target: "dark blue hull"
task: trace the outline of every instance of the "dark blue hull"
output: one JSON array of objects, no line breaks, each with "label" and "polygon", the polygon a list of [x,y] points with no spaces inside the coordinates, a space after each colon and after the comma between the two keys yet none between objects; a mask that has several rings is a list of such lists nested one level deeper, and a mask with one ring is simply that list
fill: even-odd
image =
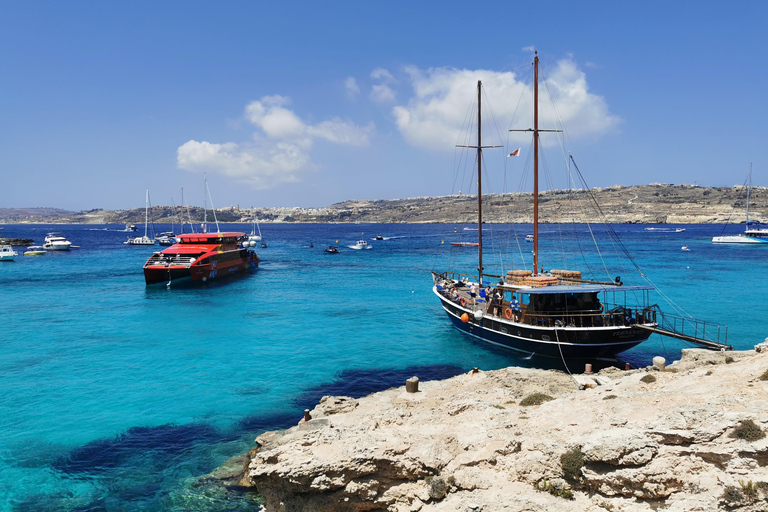
[{"label": "dark blue hull", "polygon": [[[570,359],[614,358],[618,354],[631,348],[648,339],[650,331],[632,326],[598,327],[577,328],[573,327],[539,327],[527,325],[485,315],[479,321],[469,311],[437,294],[443,307],[456,328],[466,333],[498,346],[532,355]],[[467,323],[461,321],[462,313],[469,313],[470,319]]]}]

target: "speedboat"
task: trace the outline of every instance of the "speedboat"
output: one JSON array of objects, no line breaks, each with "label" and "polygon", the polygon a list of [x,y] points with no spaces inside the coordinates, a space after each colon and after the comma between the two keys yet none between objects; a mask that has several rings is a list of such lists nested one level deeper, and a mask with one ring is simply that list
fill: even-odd
[{"label": "speedboat", "polygon": [[450,245],[460,247],[477,247],[479,244],[476,242],[450,242]]},{"label": "speedboat", "polygon": [[47,251],[55,250],[56,251],[64,251],[69,250],[72,244],[64,237],[60,233],[56,232],[51,232],[46,236],[44,241],[43,248]]},{"label": "speedboat", "polygon": [[378,235],[374,238],[377,240],[384,240],[383,236],[382,235]]},{"label": "speedboat", "polygon": [[12,246],[8,245],[0,246],[0,261],[11,261],[19,254],[13,250]]},{"label": "speedboat", "polygon": [[175,238],[177,243],[160,252],[155,252],[143,266],[146,285],[170,282],[177,279],[189,278],[193,281],[202,282],[258,267],[259,259],[253,247],[242,247],[242,243],[246,238],[246,234],[237,232],[193,233],[182,234]]},{"label": "speedboat", "polygon": [[352,249],[359,250],[365,249],[369,249],[371,248],[365,240],[358,240],[355,246],[348,246]]},{"label": "speedboat", "polygon": [[158,234],[156,239],[159,244],[165,246],[169,246],[173,245],[176,241],[176,235],[172,232],[163,232]]},{"label": "speedboat", "polygon": [[329,246],[329,247],[324,249],[324,253],[335,254],[339,253],[339,251],[337,247],[333,246]]},{"label": "speedboat", "polygon": [[133,232],[137,231],[137,226],[133,225],[135,224],[128,223],[124,225],[126,226],[125,227],[124,231],[127,232]]},{"label": "speedboat", "polygon": [[681,249],[683,251],[690,251],[690,248],[687,246],[682,246]]},{"label": "speedboat", "polygon": [[534,236],[533,234],[529,234],[525,236],[525,241],[530,243],[534,242]]},{"label": "speedboat", "polygon": [[41,256],[46,254],[46,252],[43,248],[42,246],[30,246],[26,249],[28,250],[23,253],[26,256]]}]

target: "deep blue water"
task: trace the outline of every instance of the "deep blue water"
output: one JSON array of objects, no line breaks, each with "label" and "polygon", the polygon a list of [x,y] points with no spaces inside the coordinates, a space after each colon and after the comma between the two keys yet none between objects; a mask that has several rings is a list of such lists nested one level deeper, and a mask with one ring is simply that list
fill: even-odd
[{"label": "deep blue water", "polygon": [[[266,430],[293,426],[324,394],[358,396],[401,384],[411,375],[426,380],[451,376],[476,366],[488,370],[513,365],[541,365],[455,332],[431,292],[431,271],[457,267],[473,273],[475,251],[450,247],[447,242],[477,236],[460,225],[280,225],[262,226],[268,248],[258,250],[262,263],[257,271],[228,281],[198,286],[145,287],[141,267],[155,247],[125,247],[122,226],[56,226],[79,249],[0,263],[0,286],[3,302],[0,342],[0,510],[246,510],[254,497],[193,484],[197,477],[252,447],[255,436]],[[635,224],[613,227],[640,268],[669,299],[691,315],[729,324],[729,342],[739,349],[750,348],[768,335],[763,319],[768,318],[768,290],[763,282],[768,247],[711,245],[711,236],[722,234],[723,226],[687,226],[684,233],[648,233]],[[565,233],[555,226],[543,226],[541,255],[545,268],[598,268],[623,253],[618,246],[564,260],[551,256],[558,245],[587,247],[592,236],[607,237],[577,225],[575,233]],[[503,269],[530,267],[530,245],[507,242],[508,231],[523,237],[530,228],[523,226],[487,226],[486,273],[495,271],[502,256],[515,262]],[[655,336],[621,358],[635,366],[648,364],[655,354],[677,360],[684,343]],[[0,236],[33,238],[38,245],[53,226],[4,225]],[[625,260],[624,265],[599,277],[619,275],[629,284],[642,284],[632,263]],[[366,252],[346,249],[361,237],[374,247]],[[337,241],[342,253],[328,256],[322,248]],[[229,224],[221,229],[251,231],[249,226]],[[384,241],[370,240],[377,234],[392,238]],[[668,310],[662,297],[653,298]]]}]

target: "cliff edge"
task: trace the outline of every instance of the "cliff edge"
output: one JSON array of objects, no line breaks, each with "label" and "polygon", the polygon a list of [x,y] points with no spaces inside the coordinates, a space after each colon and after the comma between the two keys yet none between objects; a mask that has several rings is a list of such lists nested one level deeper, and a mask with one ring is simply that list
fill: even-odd
[{"label": "cliff edge", "polygon": [[266,511],[573,511],[644,511],[763,510],[768,504],[768,440],[761,431],[768,426],[768,354],[764,343],[753,352],[712,352],[701,349],[684,350],[682,359],[668,367],[625,371],[612,368],[601,371],[584,390],[563,372],[516,368],[485,372],[476,370],[444,381],[420,382],[418,392],[408,392],[402,386],[362,398],[324,397],[310,413],[311,419],[287,430],[262,434],[248,457],[240,485],[254,487],[264,498]]}]

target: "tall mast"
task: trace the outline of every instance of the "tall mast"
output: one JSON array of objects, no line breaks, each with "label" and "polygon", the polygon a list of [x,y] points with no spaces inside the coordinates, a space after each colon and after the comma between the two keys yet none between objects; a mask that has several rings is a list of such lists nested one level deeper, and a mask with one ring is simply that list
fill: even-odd
[{"label": "tall mast", "polygon": [[146,239],[147,235],[148,213],[148,201],[149,203],[148,189],[146,189],[145,204],[145,232],[144,236]]},{"label": "tall mast", "polygon": [[483,270],[482,255],[482,187],[481,176],[482,148],[498,148],[503,146],[482,146],[481,135],[481,94],[482,82],[478,80],[478,141],[477,146],[467,146],[459,145],[456,147],[469,148],[477,148],[478,172],[478,259],[478,283],[482,285]]},{"label": "tall mast", "polygon": [[538,143],[539,139],[538,126],[538,69],[539,59],[536,50],[534,62],[534,129],[533,133],[534,151],[534,185],[533,198],[534,202],[533,223],[534,233],[533,250],[534,254],[533,269],[533,276],[538,275],[538,182]]},{"label": "tall mast", "polygon": [[751,188],[752,170],[752,163],[750,163],[750,168],[748,184],[747,196],[746,213],[746,229],[749,229],[749,210],[750,192]]},{"label": "tall mast", "polygon": [[535,50],[534,67],[534,125],[533,129],[526,129],[520,130],[514,129],[509,131],[518,131],[533,132],[534,154],[534,183],[533,198],[534,202],[533,221],[534,234],[533,247],[534,258],[533,265],[533,275],[535,276],[539,274],[538,249],[538,212],[539,206],[538,161],[539,132],[559,132],[563,130],[538,129],[538,71],[539,63],[538,52]]},{"label": "tall mast", "polygon": [[207,176],[205,172],[204,175],[204,188],[205,186],[204,195],[204,215],[203,232],[207,234]]},{"label": "tall mast", "polygon": [[481,129],[481,81],[478,80],[477,88],[478,92],[478,138],[477,149],[478,171],[477,185],[478,199],[478,284],[482,286],[483,269],[482,248],[482,185],[481,172],[482,152]]}]

